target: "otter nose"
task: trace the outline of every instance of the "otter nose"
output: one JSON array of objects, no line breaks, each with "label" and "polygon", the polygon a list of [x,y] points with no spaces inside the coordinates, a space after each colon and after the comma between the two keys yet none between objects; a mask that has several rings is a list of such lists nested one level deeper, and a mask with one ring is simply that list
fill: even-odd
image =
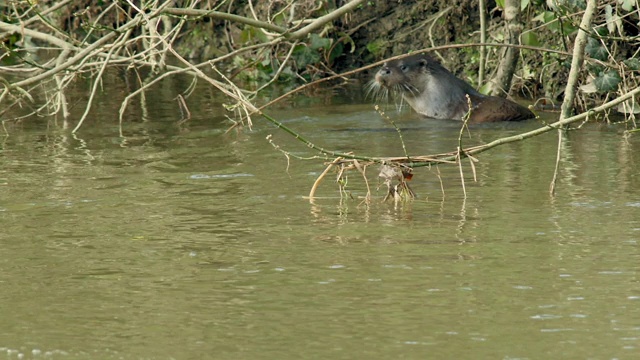
[{"label": "otter nose", "polygon": [[379,85],[386,86],[390,79],[392,74],[392,70],[386,65],[381,68],[378,71],[375,76],[375,80]]},{"label": "otter nose", "polygon": [[385,66],[381,68],[378,73],[379,76],[387,76],[391,74],[391,71],[389,67]]}]

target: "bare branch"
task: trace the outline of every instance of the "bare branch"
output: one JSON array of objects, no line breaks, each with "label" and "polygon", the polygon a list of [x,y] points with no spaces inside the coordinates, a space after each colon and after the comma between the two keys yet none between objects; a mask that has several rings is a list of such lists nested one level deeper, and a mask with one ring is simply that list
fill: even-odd
[{"label": "bare branch", "polygon": [[71,44],[52,35],[29,29],[19,25],[10,24],[2,21],[0,21],[0,30],[9,33],[17,33],[41,40],[51,44],[57,46],[62,49],[76,49],[78,48]]},{"label": "bare branch", "polygon": [[175,8],[168,8],[163,11],[164,14],[183,16],[207,17],[235,22],[261,28],[281,34],[288,32],[288,29],[269,23],[233,14],[232,14],[210,10],[176,8]]},{"label": "bare branch", "polygon": [[288,39],[300,39],[305,37],[312,32],[345,14],[352,11],[362,4],[365,0],[354,0],[329,13],[314,20],[309,24],[299,30],[292,32],[288,29],[269,23],[245,17],[227,13],[210,10],[189,9],[175,8],[166,8],[163,13],[181,16],[187,16],[208,17],[245,24],[275,32],[283,36]]},{"label": "bare branch", "polygon": [[290,34],[287,38],[298,39],[303,38],[313,31],[319,28],[325,24],[334,20],[345,14],[354,10],[364,2],[364,0],[354,0],[350,2],[335,10],[330,13],[318,18],[305,27]]}]

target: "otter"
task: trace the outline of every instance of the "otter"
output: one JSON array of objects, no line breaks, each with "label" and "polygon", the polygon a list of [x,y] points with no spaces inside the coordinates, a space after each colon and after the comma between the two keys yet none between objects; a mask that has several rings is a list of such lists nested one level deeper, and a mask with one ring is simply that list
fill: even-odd
[{"label": "otter", "polygon": [[475,90],[471,85],[457,77],[432,58],[423,54],[419,54],[384,63],[382,67],[376,74],[371,84],[371,88],[375,93],[387,95],[389,91],[401,94],[403,99],[418,113],[430,118],[443,119],[462,119],[469,109],[466,95],[469,95],[471,102],[471,115],[468,121],[474,123],[506,121],[519,121],[534,118],[534,114],[527,108],[507,99],[495,96],[484,95]]}]

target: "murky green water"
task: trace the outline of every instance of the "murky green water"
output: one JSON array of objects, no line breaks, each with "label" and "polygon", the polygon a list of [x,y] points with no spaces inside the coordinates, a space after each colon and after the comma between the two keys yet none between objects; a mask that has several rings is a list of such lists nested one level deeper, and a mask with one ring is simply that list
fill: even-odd
[{"label": "murky green water", "polygon": [[[185,84],[171,83],[148,95],[145,109],[133,102],[119,137],[117,111],[124,93],[116,86],[100,98],[94,114],[75,136],[52,119],[33,119],[10,125],[0,144],[0,244],[0,358],[111,359],[523,359],[634,358],[640,351],[640,173],[637,136],[624,141],[619,127],[591,126],[567,135],[557,198],[547,196],[557,148],[555,133],[499,148],[479,156],[476,184],[469,166],[465,167],[467,197],[464,201],[458,167],[440,166],[444,197],[436,168],[418,170],[411,185],[420,197],[415,202],[399,206],[380,202],[386,190],[379,189],[371,206],[361,204],[365,184],[357,173],[349,174],[349,189],[355,200],[341,201],[332,174],[318,189],[319,200],[311,206],[304,198],[324,167],[323,160],[289,160],[264,138],[273,133],[275,144],[297,156],[313,156],[312,151],[258,118],[252,131],[228,132],[218,97],[205,87],[188,100],[193,119],[182,125],[172,89]],[[402,155],[396,132],[366,104],[323,100],[303,100],[270,112],[322,147],[368,155]],[[430,154],[455,149],[458,123],[423,120],[389,111],[404,130],[403,135],[410,154]],[[535,122],[474,127],[468,143],[484,142],[537,127]],[[375,190],[377,169],[370,168],[369,180]],[[81,104],[74,108],[75,120],[83,110]]]}]

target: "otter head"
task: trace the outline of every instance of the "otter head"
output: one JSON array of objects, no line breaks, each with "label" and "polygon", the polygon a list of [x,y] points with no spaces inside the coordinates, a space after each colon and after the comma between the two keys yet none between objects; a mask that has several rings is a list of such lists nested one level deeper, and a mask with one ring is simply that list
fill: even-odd
[{"label": "otter head", "polygon": [[394,60],[386,62],[375,75],[375,83],[372,87],[384,88],[384,89],[399,93],[408,98],[419,96],[425,90],[425,86],[429,80],[429,67],[433,66],[436,61],[423,54],[419,54],[406,57],[398,60]]},{"label": "otter head", "polygon": [[369,91],[380,97],[387,97],[389,93],[401,94],[401,100],[405,102],[418,113],[433,118],[446,119],[459,118],[467,112],[468,106],[466,95],[481,96],[469,84],[458,78],[443,67],[435,60],[425,54],[418,54],[391,61],[386,62],[376,74],[375,78],[371,83]]},{"label": "otter head", "polygon": [[370,83],[368,92],[373,93],[376,98],[386,100],[390,93],[399,95],[401,103],[404,101],[418,113],[431,117],[438,117],[441,110],[437,109],[434,112],[432,103],[436,102],[431,97],[439,97],[438,84],[437,76],[444,70],[435,60],[428,56],[423,54],[418,54],[386,62],[377,72],[374,79]]}]

